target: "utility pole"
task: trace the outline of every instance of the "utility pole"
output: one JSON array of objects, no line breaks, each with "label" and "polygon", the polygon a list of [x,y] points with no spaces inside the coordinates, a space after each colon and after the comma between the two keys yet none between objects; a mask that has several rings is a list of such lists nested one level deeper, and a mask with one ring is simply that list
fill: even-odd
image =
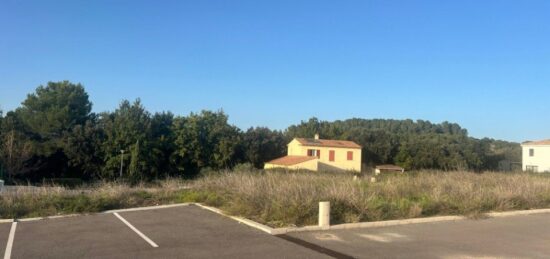
[{"label": "utility pole", "polygon": [[122,175],[124,163],[124,150],[120,150],[121,154],[121,163],[119,175],[119,178],[122,178]]}]

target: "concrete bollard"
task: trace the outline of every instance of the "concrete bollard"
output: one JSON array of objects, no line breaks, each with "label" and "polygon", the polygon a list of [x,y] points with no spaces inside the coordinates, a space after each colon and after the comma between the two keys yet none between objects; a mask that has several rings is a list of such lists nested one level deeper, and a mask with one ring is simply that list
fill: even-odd
[{"label": "concrete bollard", "polygon": [[2,180],[0,180],[0,192],[2,192],[4,188],[4,181]]},{"label": "concrete bollard", "polygon": [[326,201],[327,202],[319,202],[319,216],[318,223],[320,227],[326,227],[330,226],[330,202]]}]

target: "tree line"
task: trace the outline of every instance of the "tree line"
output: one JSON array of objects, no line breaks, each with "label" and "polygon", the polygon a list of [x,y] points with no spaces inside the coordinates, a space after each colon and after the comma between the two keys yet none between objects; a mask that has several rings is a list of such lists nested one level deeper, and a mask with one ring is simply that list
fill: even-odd
[{"label": "tree line", "polygon": [[78,178],[86,181],[99,179],[112,180],[121,177],[135,182],[174,176],[192,177],[204,169],[229,169],[241,163],[247,163],[260,169],[264,162],[286,154],[286,145],[293,137],[311,137],[318,132],[322,138],[352,140],[363,146],[363,161],[366,167],[393,162],[409,169],[429,168],[451,170],[458,169],[491,170],[497,169],[499,160],[520,161],[520,144],[488,139],[477,139],[469,137],[467,131],[457,124],[445,122],[436,125],[427,121],[350,119],[342,121],[327,122],[312,118],[282,130],[273,130],[266,127],[253,127],[243,131],[228,122],[228,116],[222,111],[203,111],[183,116],[167,112],[149,113],[138,99],[132,102],[123,100],[115,111],[92,113],[92,103],[83,86],[66,81],[48,83],[27,96],[17,109],[0,114],[0,176],[10,181],[23,180],[35,182],[55,178]]}]

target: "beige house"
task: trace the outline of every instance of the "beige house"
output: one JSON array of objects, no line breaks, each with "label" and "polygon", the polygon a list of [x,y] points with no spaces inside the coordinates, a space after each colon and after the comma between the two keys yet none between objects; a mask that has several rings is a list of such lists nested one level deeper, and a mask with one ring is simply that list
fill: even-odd
[{"label": "beige house", "polygon": [[267,162],[264,167],[266,169],[274,168],[305,169],[315,171],[323,170],[324,171],[352,171],[361,172],[361,146],[352,141],[319,139],[318,133],[314,138],[294,138],[288,145],[287,156],[283,157]]},{"label": "beige house", "polygon": [[523,171],[540,172],[550,172],[550,139],[548,140],[534,141],[530,141],[522,143],[522,166]]}]

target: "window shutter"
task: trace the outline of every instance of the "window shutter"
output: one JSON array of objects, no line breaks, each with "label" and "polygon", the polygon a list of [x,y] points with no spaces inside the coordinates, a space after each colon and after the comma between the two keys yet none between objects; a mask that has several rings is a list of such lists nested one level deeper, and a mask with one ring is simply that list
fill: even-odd
[{"label": "window shutter", "polygon": [[329,153],[329,161],[334,161],[335,159],[335,152],[334,150],[330,150]]},{"label": "window shutter", "polygon": [[320,158],[320,150],[317,150],[317,158]]},{"label": "window shutter", "polygon": [[353,160],[353,151],[348,151],[347,154],[347,160]]}]

